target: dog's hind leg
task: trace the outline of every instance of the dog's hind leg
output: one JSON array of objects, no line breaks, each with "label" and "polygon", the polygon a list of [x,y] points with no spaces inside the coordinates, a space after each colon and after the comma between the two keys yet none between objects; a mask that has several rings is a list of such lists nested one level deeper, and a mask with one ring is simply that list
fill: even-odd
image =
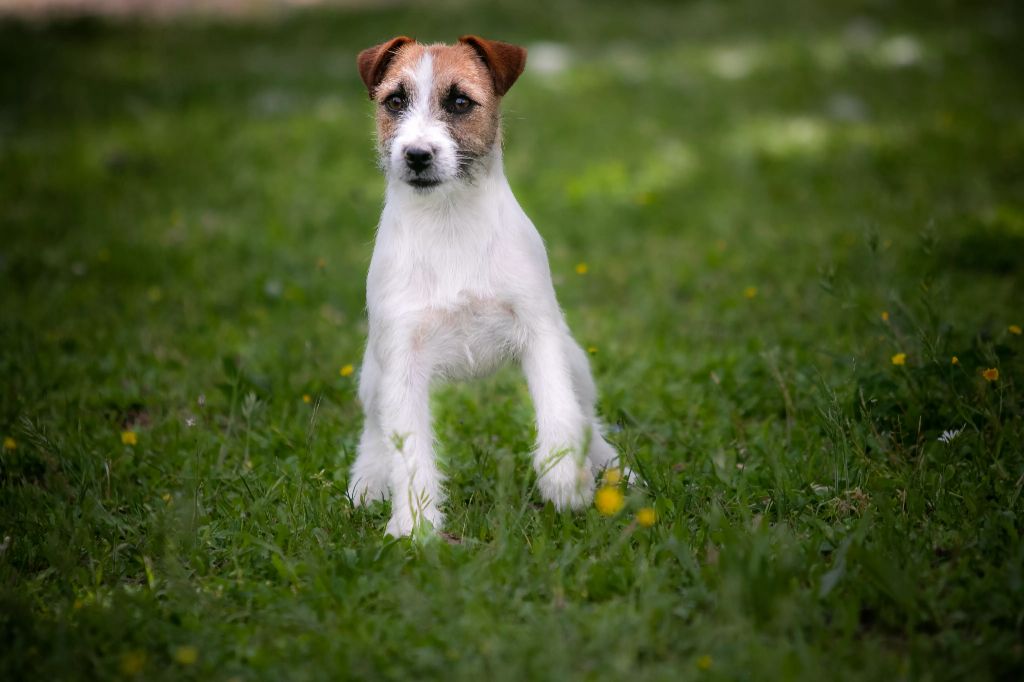
[{"label": "dog's hind leg", "polygon": [[357,449],[357,456],[350,471],[347,493],[356,507],[379,500],[387,500],[390,496],[389,482],[393,465],[393,454],[386,444],[380,426],[375,403],[380,372],[371,352],[367,351],[360,374],[359,396],[364,408],[365,420],[363,430]]}]

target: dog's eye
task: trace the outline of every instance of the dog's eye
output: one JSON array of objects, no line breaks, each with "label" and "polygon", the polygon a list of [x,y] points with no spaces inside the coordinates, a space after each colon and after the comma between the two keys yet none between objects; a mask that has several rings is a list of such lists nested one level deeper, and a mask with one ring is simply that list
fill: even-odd
[{"label": "dog's eye", "polygon": [[453,95],[446,99],[444,105],[447,110],[452,113],[460,114],[468,112],[474,104],[469,98],[462,95]]},{"label": "dog's eye", "polygon": [[407,100],[405,96],[401,94],[394,94],[385,99],[385,105],[391,112],[401,112],[407,107]]}]

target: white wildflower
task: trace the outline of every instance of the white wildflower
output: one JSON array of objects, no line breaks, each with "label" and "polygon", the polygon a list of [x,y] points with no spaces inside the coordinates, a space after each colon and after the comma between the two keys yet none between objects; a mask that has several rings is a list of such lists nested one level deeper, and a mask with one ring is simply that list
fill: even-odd
[{"label": "white wildflower", "polygon": [[945,430],[937,439],[938,441],[943,443],[948,444],[962,433],[966,426],[966,423],[964,426],[958,429],[953,429]]}]

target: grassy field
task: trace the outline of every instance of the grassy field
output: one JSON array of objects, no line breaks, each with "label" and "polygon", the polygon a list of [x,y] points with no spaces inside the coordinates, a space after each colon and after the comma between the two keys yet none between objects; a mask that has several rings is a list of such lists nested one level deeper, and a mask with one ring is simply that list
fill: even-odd
[{"label": "grassy field", "polygon": [[[1014,679],[1024,673],[1024,304],[1024,15],[1011,3],[760,2],[602,3],[580,1],[533,6],[452,2],[298,13],[275,19],[111,25],[97,20],[0,25],[0,676],[5,680],[667,679]],[[467,31],[532,47],[528,71],[505,99],[506,161],[511,184],[548,243],[558,293],[576,337],[589,348],[612,440],[647,482],[628,491],[620,514],[559,514],[540,502],[530,464],[532,407],[518,371],[436,391],[434,414],[449,490],[447,530],[455,540],[397,541],[383,537],[387,506],[355,511],[343,492],[362,420],[354,389],[365,334],[364,279],[384,185],[373,163],[371,108],[353,65],[357,50],[396,34],[448,41]],[[645,506],[658,514],[651,528],[635,520]]]}]

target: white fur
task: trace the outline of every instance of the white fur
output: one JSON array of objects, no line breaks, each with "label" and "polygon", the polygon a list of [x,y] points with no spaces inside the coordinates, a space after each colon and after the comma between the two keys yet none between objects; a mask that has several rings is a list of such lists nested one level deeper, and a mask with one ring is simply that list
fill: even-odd
[{"label": "white fur", "polygon": [[445,125],[432,114],[430,102],[434,87],[431,55],[425,54],[414,68],[406,71],[415,85],[408,112],[404,115],[402,124],[393,140],[388,154],[382,165],[390,178],[407,181],[413,174],[409,171],[404,158],[405,151],[412,146],[429,150],[434,154],[432,166],[433,176],[442,181],[452,180],[457,174],[458,166],[456,145],[447,132]]},{"label": "white fur", "polygon": [[[357,506],[376,499],[392,499],[392,513],[386,533],[396,536],[409,535],[422,521],[441,529],[442,478],[434,456],[429,393],[433,379],[464,379],[488,374],[506,360],[517,360],[524,370],[536,411],[538,436],[534,457],[541,495],[560,509],[585,507],[592,498],[595,472],[619,461],[616,451],[604,440],[594,407],[596,394],[586,354],[572,338],[557,302],[542,239],[515,199],[504,174],[499,142],[470,179],[452,179],[428,191],[415,189],[402,180],[398,169],[388,169],[388,185],[367,282],[369,339],[360,375],[359,395],[367,417],[347,490]],[[404,144],[423,144],[425,136],[435,150],[456,149],[441,123],[429,120],[429,107],[418,96],[431,91],[429,55],[416,66],[417,100],[397,131],[388,166],[400,164]]]}]

